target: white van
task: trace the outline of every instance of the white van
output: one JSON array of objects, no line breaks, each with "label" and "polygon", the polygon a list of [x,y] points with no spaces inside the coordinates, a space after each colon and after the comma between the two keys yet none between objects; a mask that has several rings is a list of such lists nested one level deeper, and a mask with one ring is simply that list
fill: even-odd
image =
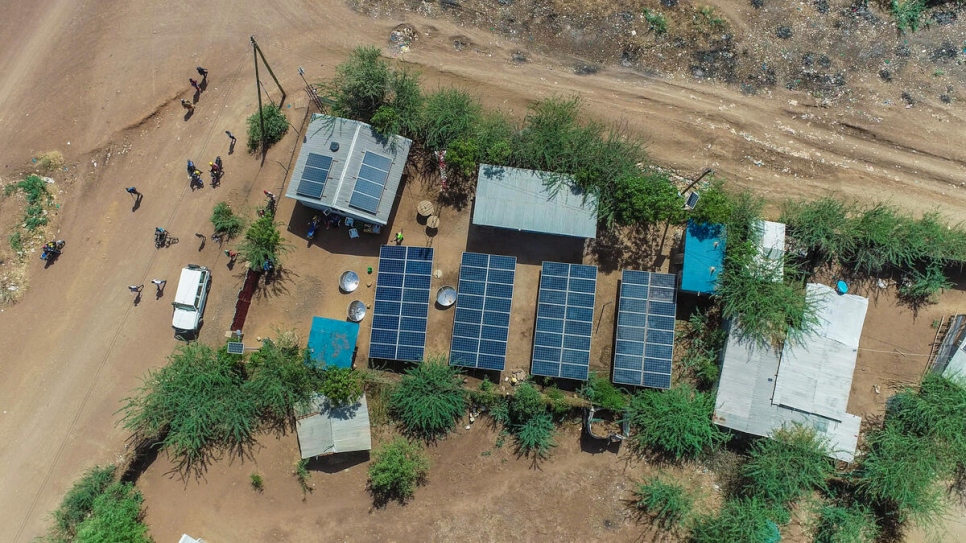
[{"label": "white van", "polygon": [[211,281],[211,271],[206,267],[191,264],[184,268],[181,273],[175,299],[172,304],[174,308],[172,324],[176,334],[191,333],[197,332],[201,321]]}]

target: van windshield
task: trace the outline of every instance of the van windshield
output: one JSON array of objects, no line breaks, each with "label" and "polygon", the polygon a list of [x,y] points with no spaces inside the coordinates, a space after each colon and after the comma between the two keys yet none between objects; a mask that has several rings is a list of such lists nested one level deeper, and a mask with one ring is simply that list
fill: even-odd
[{"label": "van windshield", "polygon": [[189,311],[194,311],[195,307],[185,304],[175,303],[174,306],[179,309]]}]

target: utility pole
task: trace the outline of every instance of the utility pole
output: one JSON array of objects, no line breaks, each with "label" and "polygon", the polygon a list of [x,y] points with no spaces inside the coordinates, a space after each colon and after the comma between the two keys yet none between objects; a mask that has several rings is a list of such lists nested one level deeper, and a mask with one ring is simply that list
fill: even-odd
[{"label": "utility pole", "polygon": [[285,92],[264,56],[253,35],[250,35],[250,41],[253,47],[253,52],[255,69],[256,85],[256,89],[258,96],[258,110],[259,114],[262,139],[262,146],[263,156],[266,151],[265,142],[265,129],[264,120],[262,112],[261,85],[259,75],[258,62],[259,56],[265,65],[282,94],[279,107],[283,107],[286,96]]},{"label": "utility pole", "polygon": [[693,187],[704,178],[704,177],[713,172],[713,169],[706,169],[699,177],[688,185],[680,194],[686,194],[688,190],[689,190]]},{"label": "utility pole", "polygon": [[298,72],[302,79],[305,84],[306,91],[313,102],[319,109],[320,112],[324,111],[322,102],[315,88],[308,84],[304,76],[305,71],[300,65],[298,68]]}]

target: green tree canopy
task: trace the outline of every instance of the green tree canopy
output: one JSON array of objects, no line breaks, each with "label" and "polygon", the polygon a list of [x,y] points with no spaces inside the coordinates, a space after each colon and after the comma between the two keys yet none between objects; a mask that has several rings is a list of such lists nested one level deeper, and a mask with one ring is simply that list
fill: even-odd
[{"label": "green tree canopy", "polygon": [[629,408],[633,443],[641,451],[649,451],[677,459],[692,458],[709,451],[728,440],[728,435],[720,431],[712,421],[714,406],[714,395],[695,391],[689,384],[679,384],[668,390],[645,389],[640,391],[632,397]]},{"label": "green tree canopy", "polygon": [[368,484],[378,506],[394,499],[402,503],[409,499],[414,495],[416,487],[424,482],[428,474],[429,468],[429,460],[425,455],[419,443],[411,442],[403,438],[397,438],[372,451],[373,458],[368,471]]},{"label": "green tree canopy", "polygon": [[466,397],[459,374],[459,370],[440,359],[433,359],[422,362],[406,371],[399,385],[391,396],[392,410],[408,434],[414,437],[431,441],[443,436],[455,426],[456,422],[465,412]]}]

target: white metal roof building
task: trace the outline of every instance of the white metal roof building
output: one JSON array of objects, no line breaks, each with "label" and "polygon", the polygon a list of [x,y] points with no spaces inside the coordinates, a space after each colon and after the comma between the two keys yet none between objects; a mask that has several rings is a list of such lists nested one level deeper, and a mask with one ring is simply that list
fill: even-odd
[{"label": "white metal roof building", "polygon": [[787,345],[782,353],[741,338],[740,330],[731,330],[724,352],[714,417],[716,424],[753,435],[766,436],[785,425],[797,423],[813,428],[828,440],[831,457],[851,463],[855,454],[861,418],[846,412],[861,333],[868,305],[868,299],[854,295],[840,295],[826,285],[808,283],[806,295],[815,300],[818,310],[819,327],[796,345]]},{"label": "white metal roof building", "polygon": [[785,224],[769,221],[760,221],[757,225],[758,232],[761,236],[758,246],[758,251],[757,260],[760,265],[774,271],[773,278],[774,281],[780,281],[783,277],[783,271],[785,248]]},{"label": "white metal roof building", "polygon": [[314,114],[309,124],[285,195],[311,208],[322,210],[331,209],[342,215],[373,224],[386,225],[391,212],[412,142],[400,136],[385,138],[368,125],[362,122],[318,114]]},{"label": "white metal roof building", "polygon": [[475,203],[472,220],[473,224],[540,233],[596,239],[597,225],[596,201],[578,188],[569,177],[559,174],[484,164],[480,164],[479,168]]},{"label": "white metal roof building", "polygon": [[316,394],[308,408],[301,413],[296,422],[297,435],[302,459],[338,453],[371,450],[370,420],[365,394],[354,404],[338,408],[333,407],[326,397]]}]

